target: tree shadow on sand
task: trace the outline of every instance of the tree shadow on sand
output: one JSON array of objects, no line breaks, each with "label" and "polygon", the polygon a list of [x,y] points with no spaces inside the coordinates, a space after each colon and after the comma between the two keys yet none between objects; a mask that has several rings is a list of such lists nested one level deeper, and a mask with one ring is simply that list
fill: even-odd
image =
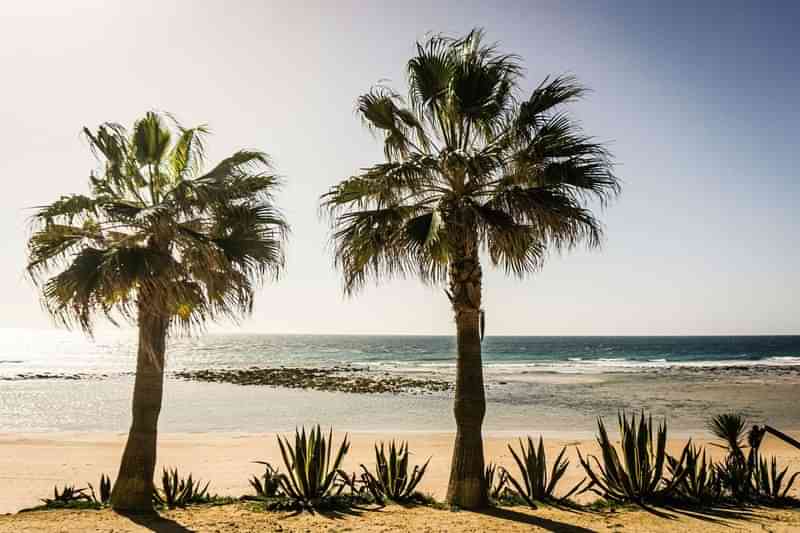
[{"label": "tree shadow on sand", "polygon": [[595,533],[595,530],[589,529],[572,524],[556,521],[532,514],[523,513],[506,508],[495,507],[473,512],[500,519],[525,524],[536,526],[547,531],[566,533]]},{"label": "tree shadow on sand", "polygon": [[363,515],[365,511],[373,511],[376,509],[369,509],[361,507],[341,507],[343,508],[329,509],[298,509],[281,517],[284,518],[293,518],[304,513],[308,513],[313,515],[317,515],[336,520],[350,516],[359,516]]},{"label": "tree shadow on sand", "polygon": [[144,528],[157,533],[195,533],[195,530],[189,529],[175,521],[161,516],[155,513],[151,514],[138,514],[117,512],[117,514]]},{"label": "tree shadow on sand", "polygon": [[[712,523],[716,525],[731,526],[731,521],[750,521],[757,520],[761,516],[753,509],[744,509],[726,506],[719,506],[712,508],[692,509],[676,506],[638,506],[641,510],[663,520],[675,520],[681,516]],[[514,522],[536,526],[547,531],[571,533],[592,533],[596,530],[576,525],[549,519],[534,514],[524,513],[501,507],[495,507],[475,512],[480,514]],[[592,514],[604,514],[600,511],[586,510],[558,507],[562,510],[579,514],[585,513]]]},{"label": "tree shadow on sand", "polygon": [[336,506],[317,508],[308,508],[295,510],[281,517],[284,519],[295,517],[305,513],[309,513],[313,515],[318,515],[332,520],[341,519],[348,517],[360,517],[366,512],[370,512],[379,511],[384,506],[370,507],[355,505],[348,506]]},{"label": "tree shadow on sand", "polygon": [[[706,508],[691,508],[671,505],[673,506],[663,506],[664,511],[687,517],[720,525],[730,526],[729,521],[749,521],[756,520],[762,517],[757,511],[757,509],[736,507],[732,506],[722,505]],[[650,511],[650,508],[645,510]]]}]

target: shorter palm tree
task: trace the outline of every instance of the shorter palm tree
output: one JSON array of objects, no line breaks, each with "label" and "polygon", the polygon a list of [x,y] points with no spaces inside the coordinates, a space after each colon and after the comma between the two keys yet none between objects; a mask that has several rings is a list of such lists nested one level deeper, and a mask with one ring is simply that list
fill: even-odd
[{"label": "shorter palm tree", "polygon": [[149,112],[129,132],[117,123],[102,124],[96,131],[83,130],[102,167],[90,175],[90,195],[70,194],[38,209],[33,217],[34,231],[29,241],[28,274],[41,286],[44,305],[53,316],[68,327],[76,325],[91,334],[95,314],[102,314],[115,323],[119,319],[137,323],[139,332],[131,427],[112,495],[114,509],[142,511],[152,510],[153,476],[155,466],[157,423],[162,401],[166,341],[169,331],[188,332],[210,320],[238,317],[251,312],[257,283],[278,275],[284,265],[284,245],[289,225],[274,206],[272,194],[279,183],[263,151],[238,151],[203,174],[205,126],[185,129],[170,117]]}]

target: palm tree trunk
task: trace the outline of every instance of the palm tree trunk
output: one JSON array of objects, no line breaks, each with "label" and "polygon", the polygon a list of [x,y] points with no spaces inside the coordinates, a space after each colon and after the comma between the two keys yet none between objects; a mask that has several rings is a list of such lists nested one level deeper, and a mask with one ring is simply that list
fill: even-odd
[{"label": "palm tree trunk", "polygon": [[761,431],[768,432],[777,437],[796,448],[800,449],[800,441],[799,441],[780,431],[767,425],[761,427]]},{"label": "palm tree trunk", "polygon": [[457,427],[447,497],[448,503],[467,509],[480,507],[486,504],[487,498],[484,476],[484,460],[481,429],[486,407],[481,355],[480,319],[482,274],[477,249],[477,236],[473,230],[467,230],[462,246],[456,247],[463,252],[454,256],[450,265],[450,295],[454,311],[457,330],[457,368],[454,413]]},{"label": "palm tree trunk", "polygon": [[152,512],[153,479],[156,460],[157,424],[162,402],[166,337],[169,321],[167,316],[140,305],[138,320],[139,333],[136,374],[134,387],[132,407],[132,422],[111,499],[112,507],[119,511]]}]

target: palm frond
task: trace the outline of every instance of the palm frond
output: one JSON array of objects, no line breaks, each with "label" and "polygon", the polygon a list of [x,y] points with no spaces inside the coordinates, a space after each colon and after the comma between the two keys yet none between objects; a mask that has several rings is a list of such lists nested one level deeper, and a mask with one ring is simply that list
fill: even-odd
[{"label": "palm frond", "polygon": [[547,77],[538,85],[529,98],[521,103],[513,121],[513,131],[516,136],[524,140],[530,140],[537,131],[557,108],[580,99],[587,91],[574,76],[558,76],[554,78]]},{"label": "palm frond", "polygon": [[140,165],[160,165],[164,159],[166,155],[171,142],[171,133],[164,123],[164,121],[161,116],[154,112],[148,112],[145,117],[137,121],[134,125],[131,142],[135,156]]},{"label": "palm frond", "polygon": [[395,90],[377,86],[358,100],[358,111],[368,128],[383,135],[386,162],[371,165],[335,186],[321,197],[321,210],[330,217],[334,264],[343,272],[345,290],[349,295],[370,279],[417,274],[427,283],[447,280],[448,264],[461,251],[479,246],[495,266],[519,276],[540,270],[550,250],[565,251],[580,245],[600,246],[604,230],[592,209],[594,201],[603,207],[620,192],[620,181],[613,172],[613,158],[605,146],[585,134],[566,112],[565,106],[584,95],[587,90],[571,76],[548,77],[522,103],[518,97],[521,68],[518,56],[501,53],[496,44],[487,43],[483,31],[477,28],[461,38],[437,34],[416,43],[415,55],[407,63],[409,108]]},{"label": "palm frond", "polygon": [[173,326],[179,330],[200,328],[207,319],[234,318],[251,312],[255,288],[265,279],[276,277],[284,267],[286,238],[290,229],[282,213],[275,207],[273,195],[281,180],[271,172],[268,157],[261,151],[239,150],[203,175],[205,125],[189,129],[156,113],[149,113],[135,124],[130,135],[123,127],[113,123],[102,124],[96,131],[84,131],[102,166],[90,176],[90,195],[63,196],[50,205],[39,207],[32,218],[33,231],[28,244],[28,275],[42,287],[43,305],[59,322],[91,331],[94,314],[133,321],[142,305],[169,317]]},{"label": "palm frond", "polygon": [[473,30],[464,38],[453,43],[454,60],[448,94],[450,113],[459,117],[457,132],[459,141],[458,146],[465,148],[471,145],[469,137],[470,133],[478,134],[484,140],[493,138],[504,124],[506,117],[515,101],[514,92],[521,69],[518,56],[498,53],[495,45],[484,45],[482,30]]},{"label": "palm frond", "polygon": [[358,98],[356,108],[364,123],[374,132],[381,132],[384,137],[384,150],[387,160],[395,160],[409,155],[412,150],[427,146],[427,136],[422,124],[412,112],[403,106],[402,98],[390,89],[379,85],[367,93]]},{"label": "palm frond", "polygon": [[342,181],[322,197],[323,208],[334,212],[352,205],[360,209],[374,207],[381,208],[402,202],[404,197],[423,194],[427,191],[433,193],[437,190],[438,161],[430,156],[416,153],[410,155],[402,161],[394,161],[375,165],[366,169],[361,173]]},{"label": "palm frond", "polygon": [[348,212],[337,219],[337,229],[333,239],[337,265],[346,275],[346,292],[351,293],[361,287],[369,277],[379,279],[416,274],[426,281],[436,282],[443,280],[446,268],[443,263],[446,257],[446,252],[438,235],[442,228],[436,223],[437,216],[419,206],[395,206],[382,209]]},{"label": "palm frond", "polygon": [[505,212],[516,222],[534,227],[539,234],[539,243],[544,246],[552,246],[559,250],[573,248],[580,243],[585,243],[590,247],[599,246],[602,241],[603,230],[599,222],[590,210],[582,207],[576,198],[557,189],[537,188],[525,188],[515,186],[498,191],[485,205],[492,210]]},{"label": "palm frond", "polygon": [[203,137],[208,134],[208,128],[204,125],[193,128],[185,129],[179,126],[179,130],[181,134],[178,140],[173,147],[169,157],[169,162],[173,175],[181,179],[194,176],[202,167],[205,157],[205,150]]},{"label": "palm frond", "polygon": [[742,414],[736,413],[724,413],[714,416],[709,422],[708,428],[714,436],[724,441],[731,453],[737,455],[744,456],[743,450],[745,443],[745,429],[747,425],[747,420]]},{"label": "palm frond", "polygon": [[445,106],[444,101],[447,95],[454,66],[454,53],[451,45],[452,39],[442,35],[433,35],[424,42],[416,42],[416,56],[409,60],[407,64],[407,72],[409,88],[409,98],[416,113],[420,116],[428,118],[431,124],[437,123],[439,111]]}]

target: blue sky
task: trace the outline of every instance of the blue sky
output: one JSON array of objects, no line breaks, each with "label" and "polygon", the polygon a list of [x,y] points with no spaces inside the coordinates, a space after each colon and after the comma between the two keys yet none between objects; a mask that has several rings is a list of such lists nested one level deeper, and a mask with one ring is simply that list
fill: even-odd
[{"label": "blue sky", "polygon": [[38,304],[35,289],[23,278],[27,207],[51,201],[60,193],[83,192],[94,162],[78,132],[107,120],[129,123],[151,108],[173,111],[187,124],[209,122],[214,134],[209,142],[212,161],[242,146],[269,151],[287,183],[279,198],[293,226],[287,275],[259,293],[254,316],[241,325],[248,332],[449,334],[454,327],[443,290],[405,279],[370,287],[353,299],[345,299],[326,248],[327,228],[317,211],[317,198],[338,180],[381,158],[381,146],[361,126],[353,111],[355,98],[381,79],[404,91],[403,69],[416,41],[431,31],[458,34],[483,25],[489,38],[524,59],[527,92],[548,74],[573,73],[593,90],[573,111],[590,135],[609,142],[625,185],[622,196],[602,214],[608,234],[604,250],[551,258],[542,272],[522,282],[486,268],[485,295],[489,334],[800,334],[800,253],[796,248],[800,194],[796,161],[800,115],[800,38],[794,30],[800,20],[800,7],[794,2],[385,2],[168,2],[33,2],[5,2],[0,20],[0,63],[4,80],[0,116],[1,171],[7,185],[0,201],[0,241],[5,258],[0,267],[0,327],[51,327]]}]

